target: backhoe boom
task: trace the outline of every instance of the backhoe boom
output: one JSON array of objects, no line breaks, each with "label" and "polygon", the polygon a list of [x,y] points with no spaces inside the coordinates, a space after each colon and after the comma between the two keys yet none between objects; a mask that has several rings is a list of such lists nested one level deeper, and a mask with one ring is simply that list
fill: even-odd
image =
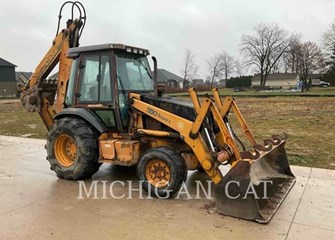
[{"label": "backhoe boom", "polygon": [[[38,112],[47,128],[50,129],[54,122],[53,118],[56,113],[60,112],[63,108],[64,101],[67,83],[68,82],[73,59],[67,57],[67,52],[69,48],[78,47],[79,45],[80,30],[83,24],[82,15],[79,19],[71,20],[71,19],[67,21],[67,27],[58,33],[52,43],[52,45],[36,68],[33,74],[25,86],[18,89],[21,94],[21,101],[26,110],[30,112]],[[58,79],[46,79],[57,64],[59,64]],[[55,107],[54,102],[56,95],[57,97]]]}]

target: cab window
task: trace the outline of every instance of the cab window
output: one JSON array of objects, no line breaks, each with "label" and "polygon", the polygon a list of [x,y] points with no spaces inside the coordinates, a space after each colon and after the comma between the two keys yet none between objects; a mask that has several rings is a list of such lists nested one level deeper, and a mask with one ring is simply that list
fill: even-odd
[{"label": "cab window", "polygon": [[82,103],[88,102],[89,103],[108,102],[112,101],[111,81],[110,66],[110,56],[107,52],[102,54],[88,55],[84,56],[80,65],[81,71],[80,83],[79,94],[79,102]]},{"label": "cab window", "polygon": [[120,112],[123,126],[126,127],[128,120],[128,113],[127,115],[129,105],[128,94],[130,92],[139,92],[137,91],[153,92],[154,86],[150,68],[149,64],[145,56],[129,53],[116,53],[116,73],[117,77],[118,97]]}]

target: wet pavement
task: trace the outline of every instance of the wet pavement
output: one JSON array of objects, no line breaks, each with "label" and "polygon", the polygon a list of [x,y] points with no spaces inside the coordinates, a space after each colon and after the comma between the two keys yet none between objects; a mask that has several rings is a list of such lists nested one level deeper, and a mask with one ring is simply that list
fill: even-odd
[{"label": "wet pavement", "polygon": [[[104,164],[92,179],[99,180],[95,200],[93,191],[89,199],[82,191],[83,199],[78,199],[80,186],[78,182],[58,179],[45,159],[44,140],[40,140],[0,136],[0,239],[250,239],[290,239],[335,239],[335,171],[303,167],[293,166],[292,171],[297,177],[297,182],[269,224],[263,225],[248,221],[224,216],[217,214],[212,206],[212,201],[204,198],[195,200],[194,188],[194,180],[201,180],[204,184],[208,178],[204,173],[194,172],[189,172],[187,187],[191,188],[190,194],[193,199],[187,199],[185,195],[178,199],[163,200],[157,199],[139,199],[138,185],[134,168],[114,166]],[[112,187],[113,193],[118,199],[111,197],[110,191],[104,192],[104,181],[108,190],[111,182],[120,181]],[[129,180],[134,180],[133,191],[129,193]],[[84,183],[88,192],[92,181],[87,179]],[[131,194],[134,199],[127,199]]]}]

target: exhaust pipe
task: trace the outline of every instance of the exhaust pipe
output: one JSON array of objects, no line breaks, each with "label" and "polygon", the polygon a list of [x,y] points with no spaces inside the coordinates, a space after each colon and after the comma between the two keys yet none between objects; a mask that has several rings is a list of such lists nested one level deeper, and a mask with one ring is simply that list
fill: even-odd
[{"label": "exhaust pipe", "polygon": [[158,82],[157,77],[157,60],[155,56],[152,56],[152,58],[154,65],[153,82],[154,80],[154,95],[157,96],[158,96],[158,87],[157,80]]}]

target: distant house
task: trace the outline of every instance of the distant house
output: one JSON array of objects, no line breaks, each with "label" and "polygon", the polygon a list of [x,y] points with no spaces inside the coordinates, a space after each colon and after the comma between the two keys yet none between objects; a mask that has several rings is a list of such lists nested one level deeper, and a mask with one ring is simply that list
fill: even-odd
[{"label": "distant house", "polygon": [[30,72],[15,72],[15,78],[17,87],[21,85],[25,85],[28,81],[32,75],[34,73]]},{"label": "distant house", "polygon": [[[269,74],[266,81],[265,86],[266,86],[270,88],[281,88],[283,89],[296,88],[299,80],[300,80],[299,74],[293,73],[276,73],[274,74]],[[260,86],[260,74],[256,74],[252,79],[252,86]]]},{"label": "distant house", "polygon": [[165,86],[176,87],[183,88],[183,78],[175,74],[164,69],[157,69],[157,82],[161,84],[163,83],[167,85]]},{"label": "distant house", "polygon": [[318,86],[322,85],[320,83],[321,79],[323,76],[323,74],[309,74],[307,78],[307,79],[311,79],[311,85],[314,86]]},{"label": "distant house", "polygon": [[12,97],[16,96],[16,90],[15,71],[15,67],[17,67],[17,66],[1,58],[0,59],[0,97]]},{"label": "distant house", "polygon": [[193,79],[192,82],[193,87],[201,86],[205,85],[203,84],[205,83],[203,79]]}]

